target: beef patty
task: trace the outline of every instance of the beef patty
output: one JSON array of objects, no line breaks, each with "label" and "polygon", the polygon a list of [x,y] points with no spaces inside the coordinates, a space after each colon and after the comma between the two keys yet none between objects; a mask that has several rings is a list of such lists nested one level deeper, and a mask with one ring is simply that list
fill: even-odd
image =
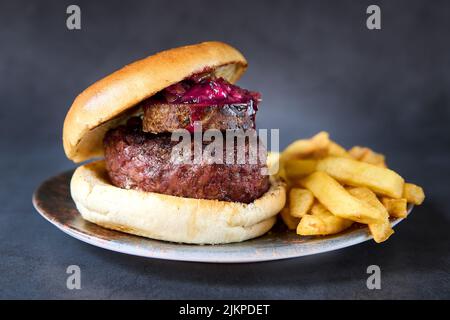
[{"label": "beef patty", "polygon": [[[249,147],[247,142],[245,154],[246,164],[210,164],[203,161],[199,164],[178,164],[171,161],[172,149],[179,142],[171,140],[170,133],[160,134],[146,133],[142,131],[142,124],[140,118],[131,118],[127,125],[108,131],[104,139],[105,160],[108,173],[112,183],[121,188],[142,190],[148,192],[153,192],[183,197],[203,199],[212,199],[245,203],[249,203],[262,196],[268,189],[270,184],[268,176],[261,174],[261,169],[267,166],[261,160],[256,164],[248,164]],[[204,142],[203,150],[209,144]],[[261,143],[258,148],[263,148]],[[235,147],[235,157],[237,151]]]},{"label": "beef patty", "polygon": [[225,130],[241,129],[245,130],[255,128],[254,121],[256,112],[252,101],[245,103],[207,106],[198,104],[185,104],[155,103],[152,99],[141,104],[144,112],[143,119],[143,131],[153,133],[172,132],[178,129],[186,129],[192,132],[194,123],[196,121],[200,122],[203,131],[210,129]]}]

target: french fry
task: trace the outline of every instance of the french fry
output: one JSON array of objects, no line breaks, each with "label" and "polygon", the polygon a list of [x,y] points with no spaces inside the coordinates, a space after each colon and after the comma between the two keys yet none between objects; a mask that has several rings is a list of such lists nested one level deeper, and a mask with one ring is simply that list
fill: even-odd
[{"label": "french fry", "polygon": [[281,164],[280,157],[281,159],[281,154],[278,152],[268,152],[266,161],[268,169],[268,173],[278,178],[283,178],[281,179],[286,180],[286,174],[284,168]]},{"label": "french fry", "polygon": [[421,187],[414,184],[409,183],[405,183],[404,186],[402,198],[406,199],[408,203],[411,203],[415,205],[419,205],[423,203],[425,196],[423,189]]},{"label": "french fry", "polygon": [[339,183],[325,172],[316,172],[301,180],[300,182],[306,189],[310,190],[319,201],[322,204],[333,214],[341,218],[347,219],[358,222],[367,224],[381,222],[383,218],[379,211],[366,203],[352,196]]},{"label": "french fry", "polygon": [[356,160],[360,160],[367,151],[369,149],[365,147],[355,146],[353,146],[348,152],[352,158]]},{"label": "french fry", "polygon": [[403,218],[407,217],[407,200],[403,198],[401,199],[395,199],[384,197],[383,196],[382,201],[383,205],[385,206],[388,212],[391,217],[399,218]]},{"label": "french fry", "polygon": [[335,157],[329,157],[318,161],[317,166],[317,170],[325,172],[337,180],[343,183],[354,186],[363,187],[367,187],[375,192],[379,194],[388,196],[392,198],[401,198],[403,191],[404,183],[404,179],[395,172],[389,169],[358,161],[351,159]]},{"label": "french fry", "polygon": [[346,229],[352,225],[353,221],[341,218],[334,215],[322,205],[319,202],[313,205],[311,211],[311,215],[305,215],[300,221],[297,227],[297,234],[306,236],[311,235],[326,235],[335,234],[340,232]]},{"label": "french fry", "polygon": [[360,161],[375,165],[380,167],[387,168],[385,161],[385,156],[381,154],[377,153],[371,151],[371,152],[366,153],[361,159]]},{"label": "french fry", "polygon": [[378,166],[383,167],[387,167],[385,163],[385,157],[383,154],[377,153],[372,150],[371,149],[366,147],[354,146],[349,150],[348,154],[353,158],[356,160],[372,164]]},{"label": "french fry", "polygon": [[266,158],[267,166],[270,167],[275,165],[279,162],[281,154],[278,152],[267,152],[267,160]]},{"label": "french fry", "polygon": [[351,156],[342,146],[331,140],[330,141],[328,148],[328,156],[344,157],[351,158]]},{"label": "french fry", "polygon": [[317,157],[326,155],[328,150],[328,146],[330,142],[328,132],[320,132],[311,138],[298,140],[290,144],[282,153],[282,161],[290,159],[299,159],[307,157]]},{"label": "french fry", "polygon": [[290,213],[289,208],[285,207],[280,213],[280,215],[283,221],[290,231],[291,230],[295,230],[297,227],[300,221],[300,219],[292,216]]},{"label": "french fry", "polygon": [[291,180],[292,180],[304,177],[310,174],[315,171],[317,163],[317,160],[307,159],[291,159],[286,161],[284,165],[284,166],[286,173],[286,177]]},{"label": "french fry", "polygon": [[286,175],[286,171],[284,167],[285,166],[280,165],[279,168],[278,173],[274,176],[286,182],[288,180]]},{"label": "french fry", "polygon": [[296,140],[286,148],[279,157],[280,170],[277,176],[283,178],[290,190],[289,195],[289,205],[280,214],[284,222],[291,230],[295,229],[299,235],[324,235],[337,233],[347,228],[354,222],[367,224],[374,240],[378,243],[385,241],[394,233],[389,220],[390,217],[403,218],[407,216],[407,207],[408,203],[420,205],[424,200],[425,196],[422,187],[409,183],[405,183],[404,179],[394,171],[387,168],[384,155],[376,152],[367,147],[355,146],[348,150],[329,138],[328,132],[321,132],[308,139]]},{"label": "french fry", "polygon": [[290,190],[289,196],[289,200],[290,214],[294,217],[300,218],[307,214],[313,204],[314,200],[314,196],[309,190],[297,188],[294,188]]},{"label": "french fry", "polygon": [[390,224],[389,215],[386,209],[382,203],[378,199],[376,195],[370,189],[366,188],[357,187],[355,188],[348,188],[349,193],[355,197],[365,202],[379,210],[383,216],[383,220],[379,222],[370,224],[368,226],[374,240],[378,243],[382,242],[388,239],[394,232]]}]

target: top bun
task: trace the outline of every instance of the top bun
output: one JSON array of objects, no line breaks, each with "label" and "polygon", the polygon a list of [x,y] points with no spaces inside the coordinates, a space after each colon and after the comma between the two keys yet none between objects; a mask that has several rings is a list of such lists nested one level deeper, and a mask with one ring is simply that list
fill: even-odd
[{"label": "top bun", "polygon": [[184,79],[194,74],[209,70],[217,76],[222,77],[231,83],[236,82],[245,71],[247,62],[243,55],[236,49],[224,43],[218,42],[205,42],[199,44],[181,47],[161,52],[128,65],[93,84],[77,96],[66,116],[63,129],[63,143],[66,156],[75,162],[79,162],[103,155],[102,141],[105,133],[110,129],[122,123],[132,115],[141,112],[136,108],[140,102],[152,96],[163,89]]}]

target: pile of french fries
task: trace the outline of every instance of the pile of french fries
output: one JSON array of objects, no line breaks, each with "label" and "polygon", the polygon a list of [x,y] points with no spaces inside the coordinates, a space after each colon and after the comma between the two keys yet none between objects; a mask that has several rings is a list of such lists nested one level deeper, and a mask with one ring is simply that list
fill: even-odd
[{"label": "pile of french fries", "polygon": [[422,188],[411,183],[406,183],[402,177],[391,169],[387,168],[384,155],[375,152],[368,148],[356,146],[348,150],[329,139],[328,132],[321,132],[309,139],[298,140],[289,145],[281,154],[270,154],[269,163],[278,162],[279,168],[277,175],[287,182],[289,195],[286,206],[280,213],[282,219],[289,229],[296,230],[297,234],[303,236],[319,236],[339,233],[356,223],[367,224],[370,232],[377,243],[387,240],[394,232],[391,227],[390,218],[406,218],[408,211],[408,203],[419,205],[424,201],[425,196]]}]

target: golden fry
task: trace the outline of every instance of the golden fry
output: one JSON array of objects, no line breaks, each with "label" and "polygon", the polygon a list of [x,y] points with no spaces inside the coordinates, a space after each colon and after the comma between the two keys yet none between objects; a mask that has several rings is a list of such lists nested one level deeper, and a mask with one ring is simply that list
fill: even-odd
[{"label": "golden fry", "polygon": [[408,203],[411,203],[415,205],[419,205],[423,203],[425,196],[423,189],[421,187],[414,184],[409,183],[405,183],[404,186],[402,198],[406,199]]},{"label": "golden fry", "polygon": [[388,239],[394,232],[391,226],[389,219],[389,215],[386,209],[383,205],[378,199],[376,195],[368,188],[357,187],[355,188],[348,188],[349,193],[355,197],[365,202],[374,207],[382,213],[383,219],[382,221],[375,223],[369,224],[369,229],[375,241],[378,243],[382,242]]},{"label": "golden fry", "polygon": [[372,164],[378,166],[383,167],[387,167],[385,163],[385,157],[383,154],[377,153],[372,150],[371,149],[366,147],[355,146],[349,150],[348,154],[353,158],[356,160]]},{"label": "golden fry", "polygon": [[300,221],[297,227],[297,234],[306,236],[309,235],[326,235],[338,233],[346,229],[352,225],[353,221],[341,218],[334,215],[329,211],[322,205],[316,202],[311,209],[312,215],[305,215]]},{"label": "golden fry", "polygon": [[368,148],[364,147],[357,146],[353,146],[348,152],[352,158],[353,158],[356,160],[360,160],[365,153],[367,152]]},{"label": "golden fry", "polygon": [[300,221],[300,219],[292,216],[290,213],[289,208],[285,207],[280,213],[280,215],[283,221],[290,231],[291,230],[295,230],[297,227]]},{"label": "golden fry", "polygon": [[285,161],[284,166],[286,173],[286,177],[291,180],[301,178],[306,176],[310,174],[315,171],[317,163],[317,161],[316,160],[308,159],[291,159]]},{"label": "golden fry", "polygon": [[267,161],[266,161],[268,169],[269,174],[285,181],[287,180],[286,172],[284,166],[282,165],[281,158],[281,154],[278,152],[268,152],[267,155]]},{"label": "golden fry", "polygon": [[407,217],[407,200],[403,198],[401,199],[395,199],[384,197],[383,196],[382,201],[383,205],[385,206],[387,210],[391,217],[399,218],[403,218]]},{"label": "golden fry", "polygon": [[330,141],[329,140],[329,136],[327,132],[320,132],[311,138],[298,140],[292,143],[283,151],[282,156],[283,161],[290,159],[299,159],[309,157],[316,157],[326,155]]},{"label": "golden fry", "polygon": [[300,182],[306,189],[310,190],[317,199],[333,214],[339,217],[366,224],[380,222],[383,218],[379,211],[362,201],[352,196],[334,179],[325,172],[316,172],[300,181]]},{"label": "golden fry", "polygon": [[270,167],[275,166],[279,163],[281,155],[279,152],[267,152],[267,160],[266,158],[267,166]]},{"label": "golden fry", "polygon": [[328,156],[345,157],[350,158],[351,156],[343,147],[335,142],[330,140],[330,142],[328,148]]},{"label": "golden fry", "polygon": [[280,170],[278,176],[283,178],[291,189],[289,193],[289,207],[284,209],[280,214],[283,220],[289,229],[296,229],[299,235],[324,235],[337,233],[349,227],[354,221],[367,224],[374,240],[379,243],[387,240],[394,232],[388,217],[403,218],[407,216],[407,203],[420,205],[424,200],[425,196],[422,187],[409,183],[405,183],[404,179],[394,171],[387,168],[384,155],[376,152],[367,147],[355,146],[348,151],[340,145],[330,139],[328,132],[320,132],[311,138],[298,140],[290,144],[279,156]]},{"label": "golden fry", "polygon": [[361,159],[360,161],[375,165],[380,167],[387,168],[384,155],[376,153],[375,153],[371,151],[371,152],[366,153]]},{"label": "golden fry", "polygon": [[297,188],[290,189],[289,198],[290,214],[294,217],[300,218],[307,214],[311,207],[314,201],[314,196],[309,190]]},{"label": "golden fry", "polygon": [[335,157],[329,157],[318,161],[317,170],[325,172],[337,180],[343,183],[354,186],[363,187],[367,187],[377,193],[394,198],[400,198],[403,192],[404,182],[403,178],[395,172],[389,169],[358,161],[351,159]]}]

